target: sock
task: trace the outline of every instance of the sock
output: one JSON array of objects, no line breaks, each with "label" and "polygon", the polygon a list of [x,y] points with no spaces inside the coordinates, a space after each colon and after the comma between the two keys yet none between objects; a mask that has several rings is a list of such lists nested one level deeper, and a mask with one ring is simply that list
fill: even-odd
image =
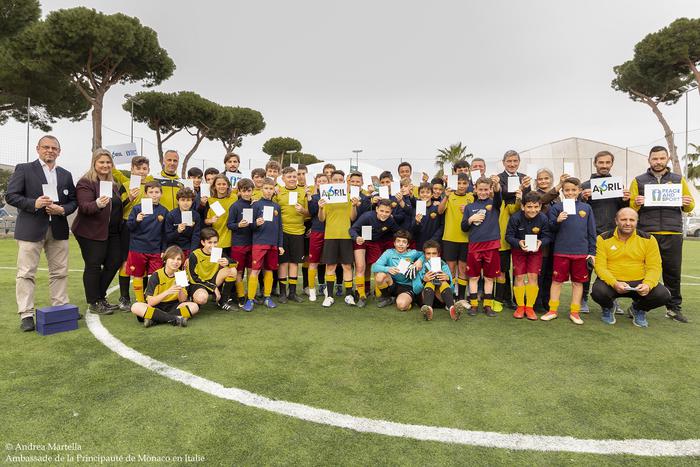
[{"label": "sock", "polygon": [[311,289],[315,288],[317,275],[318,270],[309,268],[308,273],[308,282],[304,282],[306,283],[308,288]]},{"label": "sock", "polygon": [[263,273],[258,275],[258,287],[260,291],[263,291],[264,289],[264,271]]},{"label": "sock", "polygon": [[252,300],[255,298],[259,283],[258,277],[253,280],[254,279],[250,278],[249,277],[248,284],[248,294],[247,299]]},{"label": "sock", "polygon": [[435,292],[434,283],[430,282],[425,285],[422,293],[424,306],[425,305],[432,307],[434,302]]},{"label": "sock", "polygon": [[364,287],[365,293],[366,295],[366,291],[371,290],[371,269],[369,265],[367,265],[366,268],[364,282]]},{"label": "sock", "polygon": [[384,297],[388,297],[389,295],[388,285],[384,283],[382,284],[381,284],[377,287],[379,292],[378,295],[379,296]]},{"label": "sock", "polygon": [[307,288],[309,288],[309,262],[304,262],[302,268],[302,272],[303,286]]},{"label": "sock", "polygon": [[506,295],[505,278],[497,277],[494,282],[494,290],[493,294],[496,301],[503,303],[506,299]]},{"label": "sock", "polygon": [[465,295],[466,291],[467,291],[468,281],[467,279],[459,278],[457,280],[458,288],[458,292],[457,294],[458,298],[462,299]]},{"label": "sock", "polygon": [[356,289],[360,298],[366,298],[365,280],[364,276],[356,276],[355,281]]},{"label": "sock", "polygon": [[317,279],[319,279],[319,284],[320,282],[320,280],[323,279],[325,284],[326,266],[325,264],[319,264],[318,266],[317,275]]},{"label": "sock", "polygon": [[439,291],[441,295],[443,301],[448,309],[454,305],[454,297],[451,288],[447,282],[442,282],[440,285]]},{"label": "sock", "polygon": [[345,280],[344,279],[343,284],[345,291],[345,295],[353,295],[353,281],[351,280],[347,281]]},{"label": "sock", "polygon": [[516,301],[517,306],[525,306],[525,300],[526,286],[514,286],[513,288]]},{"label": "sock", "polygon": [[471,307],[476,309],[478,306],[478,297],[477,293],[470,293],[469,296],[469,300]]},{"label": "sock", "polygon": [[376,297],[380,297],[381,295],[381,288],[380,290],[379,286],[375,285],[374,292]]},{"label": "sock", "polygon": [[336,275],[334,274],[326,274],[325,278],[326,288],[326,295],[332,297],[334,294],[334,288],[336,279]]},{"label": "sock", "polygon": [[148,306],[145,314],[144,315],[144,319],[149,319],[157,323],[168,323],[174,321],[174,316],[167,313],[157,308],[152,307]]},{"label": "sock", "polygon": [[264,271],[264,277],[263,281],[264,283],[264,287],[263,292],[265,297],[270,297],[273,287],[274,275],[274,271]]},{"label": "sock", "polygon": [[526,292],[526,307],[533,307],[539,292],[539,288],[537,284],[531,284],[533,285],[528,284],[525,288]]},{"label": "sock", "polygon": [[557,300],[550,300],[549,303],[549,311],[552,312],[557,313],[557,310],[559,305],[559,301]]},{"label": "sock", "polygon": [[238,298],[241,298],[245,296],[245,284],[243,280],[241,279],[242,280],[237,280],[235,283],[235,287],[236,293]]},{"label": "sock", "polygon": [[484,297],[483,303],[484,307],[490,306],[488,307],[493,307],[493,294],[487,294],[485,293],[483,297]]},{"label": "sock", "polygon": [[296,295],[298,277],[290,277],[288,278],[289,290],[289,295]]},{"label": "sock", "polygon": [[122,267],[119,272],[119,278],[118,280],[120,292],[120,297],[130,299],[130,276],[128,276]]},{"label": "sock", "polygon": [[579,304],[572,303],[570,306],[570,312],[573,313],[579,313],[580,311],[581,305]]},{"label": "sock", "polygon": [[[279,281],[278,275],[278,271],[276,270],[272,271],[271,270],[273,281],[271,287],[271,291],[276,289]],[[270,296],[271,292],[267,295],[265,296]]]},{"label": "sock", "polygon": [[189,306],[184,304],[181,304],[177,309],[179,312],[180,316],[187,319],[191,318],[192,315]]},{"label": "sock", "polygon": [[[278,277],[279,289],[280,295],[282,296],[287,295],[287,290],[288,278],[286,277]],[[273,287],[274,289],[274,284]]]},{"label": "sock", "polygon": [[133,277],[132,284],[133,284],[134,294],[137,302],[145,303],[145,299],[143,287],[143,277]]},{"label": "sock", "polygon": [[235,282],[235,277],[226,277],[223,285],[221,291],[221,295],[220,302],[223,303],[230,299],[232,290],[234,286]]}]

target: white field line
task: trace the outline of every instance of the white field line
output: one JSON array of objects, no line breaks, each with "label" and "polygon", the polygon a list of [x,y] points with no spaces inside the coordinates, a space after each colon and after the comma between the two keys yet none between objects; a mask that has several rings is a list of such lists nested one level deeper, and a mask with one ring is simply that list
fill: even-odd
[{"label": "white field line", "polygon": [[[602,454],[629,454],[643,456],[700,456],[700,440],[695,439],[672,441],[648,439],[613,440],[578,439],[572,437],[498,433],[399,423],[382,420],[363,418],[316,408],[297,403],[275,400],[238,388],[227,388],[220,384],[171,366],[145,355],[127,346],[108,331],[102,324],[98,315],[87,313],[86,320],[89,329],[101,343],[122,357],[158,374],[219,398],[230,400],[249,406],[303,420],[356,431],[412,439],[517,450],[556,451]],[[117,290],[116,285],[109,290]]]}]

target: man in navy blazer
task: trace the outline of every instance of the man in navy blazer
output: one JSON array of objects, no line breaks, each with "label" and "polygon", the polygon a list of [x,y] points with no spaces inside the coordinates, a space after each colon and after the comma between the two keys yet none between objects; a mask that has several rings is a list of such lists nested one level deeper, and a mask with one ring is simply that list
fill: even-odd
[{"label": "man in navy blazer", "polygon": [[[67,291],[68,281],[68,244],[69,230],[67,218],[77,207],[75,188],[71,173],[55,164],[60,152],[60,144],[56,137],[45,135],[37,143],[38,160],[30,163],[18,164],[8,183],[6,198],[7,203],[17,208],[18,212],[14,235],[18,245],[18,251],[16,285],[16,296],[21,323],[20,329],[24,331],[34,331],[34,292],[35,278],[41,252],[45,250],[49,271],[49,289],[52,306],[67,304],[69,300]],[[57,199],[44,195],[44,184],[56,186]]]}]

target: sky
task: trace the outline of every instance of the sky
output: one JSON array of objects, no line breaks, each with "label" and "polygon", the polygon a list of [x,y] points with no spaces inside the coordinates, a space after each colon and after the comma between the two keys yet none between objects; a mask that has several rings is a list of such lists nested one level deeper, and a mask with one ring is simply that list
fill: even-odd
[{"label": "sky", "polygon": [[[523,150],[568,137],[589,138],[647,153],[650,146],[664,141],[661,127],[649,108],[610,88],[613,67],[633,57],[633,46],[647,34],[658,30],[679,17],[700,17],[700,1],[665,1],[642,7],[638,1],[527,1],[433,2],[357,0],[350,2],[308,1],[221,2],[202,0],[195,3],[155,1],[93,1],[43,0],[43,14],[56,9],[86,6],[108,13],[120,12],[137,18],[157,32],[160,43],[178,66],[171,78],[154,89],[166,92],[189,90],[224,105],[251,107],[262,113],[268,126],[261,134],[245,138],[239,153],[245,166],[259,167],[269,158],[260,149],[267,139],[278,136],[291,136],[302,142],[303,150],[325,160],[351,158],[353,149],[362,149],[360,158],[394,171],[400,160],[409,160],[416,170],[435,172],[434,159],[438,149],[461,141],[474,154],[496,162],[507,149]],[[62,144],[60,164],[79,175],[89,166],[91,142],[90,121],[60,122],[53,127]],[[115,86],[107,94],[103,119],[103,146],[129,142],[130,115],[121,108],[125,94],[145,89],[138,85]],[[21,163],[25,157],[26,129],[17,123],[0,127],[0,140],[6,149],[0,155]],[[221,166],[224,152],[220,142],[202,143],[193,160],[196,165]],[[662,109],[678,137],[679,154],[684,152],[685,101],[676,105]],[[689,95],[690,142],[700,143],[700,96],[697,91]],[[156,162],[155,133],[144,125],[135,124],[135,137],[144,139],[144,153]],[[192,143],[189,136],[180,136],[167,146],[186,153]],[[37,157],[33,149],[41,132],[30,130],[31,158]]]}]

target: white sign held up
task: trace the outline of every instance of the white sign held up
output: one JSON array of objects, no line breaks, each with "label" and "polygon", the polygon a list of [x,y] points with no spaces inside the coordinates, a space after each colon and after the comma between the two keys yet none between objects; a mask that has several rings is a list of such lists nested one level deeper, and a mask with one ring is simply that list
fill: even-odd
[{"label": "white sign held up", "polygon": [[682,184],[647,184],[644,188],[645,192],[644,197],[644,202],[645,206],[655,206],[678,207],[682,206]]},{"label": "white sign held up", "polygon": [[622,181],[621,177],[605,177],[601,178],[591,178],[591,199],[596,200],[600,199],[619,198],[623,196],[624,185]]},{"label": "white sign held up", "polygon": [[130,164],[133,158],[139,155],[137,148],[134,142],[124,144],[111,146],[107,146],[104,148],[111,152],[113,160],[115,165]]},{"label": "white sign held up", "polygon": [[320,199],[324,199],[330,204],[344,203],[348,201],[348,193],[347,186],[343,183],[339,183],[335,184],[323,184],[319,186],[319,191]]}]

